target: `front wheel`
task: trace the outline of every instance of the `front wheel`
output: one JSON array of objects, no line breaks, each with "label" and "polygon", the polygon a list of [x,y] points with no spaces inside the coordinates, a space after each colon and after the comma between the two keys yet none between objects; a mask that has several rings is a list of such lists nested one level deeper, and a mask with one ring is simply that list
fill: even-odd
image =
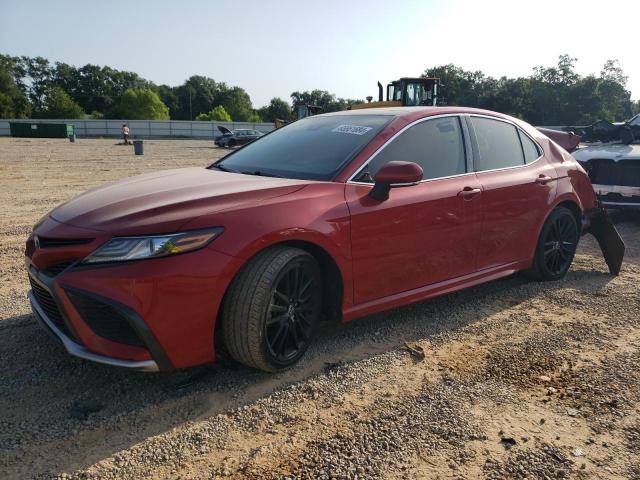
[{"label": "front wheel", "polygon": [[536,249],[533,266],[527,273],[530,277],[540,280],[557,280],[563,278],[569,269],[575,254],[579,237],[578,225],[574,214],[568,209],[564,207],[558,207],[550,214],[542,228]]},{"label": "front wheel", "polygon": [[320,268],[313,256],[300,249],[285,247],[272,247],[256,256],[245,265],[232,284],[225,298],[222,311],[222,332],[225,345],[229,353],[236,361],[253,368],[273,372],[287,368],[294,364],[303,356],[313,337],[321,314],[322,300],[322,280]]}]

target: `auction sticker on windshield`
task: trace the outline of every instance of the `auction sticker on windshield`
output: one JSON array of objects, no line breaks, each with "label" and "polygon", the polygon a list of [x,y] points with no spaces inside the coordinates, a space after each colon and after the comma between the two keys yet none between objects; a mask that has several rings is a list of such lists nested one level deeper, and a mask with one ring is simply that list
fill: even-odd
[{"label": "auction sticker on windshield", "polygon": [[371,127],[351,125],[340,125],[332,130],[332,132],[340,133],[344,133],[358,135],[363,135],[372,129]]}]

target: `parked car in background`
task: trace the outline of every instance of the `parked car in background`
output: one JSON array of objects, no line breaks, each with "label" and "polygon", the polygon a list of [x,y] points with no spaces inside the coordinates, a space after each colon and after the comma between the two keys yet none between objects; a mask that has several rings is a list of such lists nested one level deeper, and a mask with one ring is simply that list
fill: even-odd
[{"label": "parked car in background", "polygon": [[218,146],[231,148],[249,143],[264,135],[263,133],[253,129],[237,129],[232,131],[222,125],[217,127],[222,134],[214,139],[214,143]]},{"label": "parked car in background", "polygon": [[214,362],[221,345],[237,361],[254,368],[273,372],[296,364],[313,341],[321,318],[346,321],[522,272],[537,280],[560,280],[569,270],[581,234],[592,232],[598,239],[612,273],[618,273],[625,247],[612,224],[602,214],[588,176],[571,155],[530,125],[500,113],[459,107],[400,107],[345,111],[309,117],[290,124],[230,154],[208,167],[161,171],[113,182],[89,191],[51,211],[38,222],[26,243],[26,266],[31,286],[29,297],[35,316],[73,355],[98,362],[148,371],[167,370]]}]

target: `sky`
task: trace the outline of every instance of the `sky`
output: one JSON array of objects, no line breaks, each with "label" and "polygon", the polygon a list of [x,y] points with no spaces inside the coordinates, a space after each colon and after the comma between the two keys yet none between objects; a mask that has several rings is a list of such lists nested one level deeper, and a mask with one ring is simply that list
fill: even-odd
[{"label": "sky", "polygon": [[246,89],[256,108],[267,104],[273,96],[288,100],[291,92],[319,88],[345,98],[363,98],[377,95],[376,81],[385,83],[403,76],[417,76],[429,67],[452,63],[468,70],[481,70],[490,76],[528,76],[535,65],[553,66],[561,53],[577,57],[576,70],[581,74],[598,73],[607,59],[618,59],[627,77],[632,99],[640,99],[640,59],[637,26],[640,15],[640,0],[599,1],[525,0],[518,1],[398,0],[251,1],[157,0],[55,0],[0,0],[0,54],[38,56],[79,66],[90,63],[134,72],[158,84],[178,85],[194,73]]}]

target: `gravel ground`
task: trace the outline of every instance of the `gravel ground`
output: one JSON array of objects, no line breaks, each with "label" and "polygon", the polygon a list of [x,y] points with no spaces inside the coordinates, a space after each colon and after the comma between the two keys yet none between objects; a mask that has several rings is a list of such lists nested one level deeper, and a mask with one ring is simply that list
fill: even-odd
[{"label": "gravel ground", "polygon": [[[25,295],[28,288],[23,265],[23,242],[35,221],[54,206],[96,184],[147,171],[179,166],[206,165],[226,152],[202,141],[145,141],[145,156],[134,157],[131,147],[117,146],[117,140],[38,140],[0,138],[0,267],[0,478],[181,478],[529,478],[640,478],[640,218],[619,215],[618,226],[628,246],[627,260],[620,277],[610,277],[592,238],[584,237],[572,269],[562,282],[534,283],[517,276],[342,325],[328,323],[302,363],[284,374],[268,375],[232,365],[199,368],[165,374],[145,374],[124,371],[71,358],[33,321]],[[402,346],[406,341],[425,350],[425,359],[416,359]]]}]

